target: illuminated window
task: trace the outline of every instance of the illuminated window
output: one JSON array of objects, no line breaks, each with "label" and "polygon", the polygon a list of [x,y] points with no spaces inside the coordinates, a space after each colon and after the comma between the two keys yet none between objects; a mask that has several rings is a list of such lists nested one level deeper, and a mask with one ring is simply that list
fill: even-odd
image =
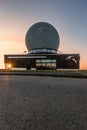
[{"label": "illuminated window", "polygon": [[38,67],[38,66],[47,68],[52,69],[50,68],[56,69],[56,59],[39,59],[41,60],[36,60],[36,67]]}]

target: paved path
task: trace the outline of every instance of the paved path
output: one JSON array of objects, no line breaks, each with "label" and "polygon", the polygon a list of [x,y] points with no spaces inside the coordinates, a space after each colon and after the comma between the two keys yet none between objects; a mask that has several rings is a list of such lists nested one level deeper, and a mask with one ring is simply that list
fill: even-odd
[{"label": "paved path", "polygon": [[42,77],[28,76],[4,75],[0,75],[0,130],[87,130],[87,79],[68,78],[50,77]]}]

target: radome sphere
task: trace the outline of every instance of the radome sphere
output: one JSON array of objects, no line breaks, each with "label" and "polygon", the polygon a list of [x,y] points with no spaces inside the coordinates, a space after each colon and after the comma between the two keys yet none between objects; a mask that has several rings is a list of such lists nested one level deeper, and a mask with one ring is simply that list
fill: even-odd
[{"label": "radome sphere", "polygon": [[57,31],[51,24],[44,22],[40,22],[36,23],[30,27],[26,34],[25,40],[26,46],[28,50],[28,51],[40,49],[46,49],[55,50],[57,51],[59,46],[60,40],[59,35]]}]

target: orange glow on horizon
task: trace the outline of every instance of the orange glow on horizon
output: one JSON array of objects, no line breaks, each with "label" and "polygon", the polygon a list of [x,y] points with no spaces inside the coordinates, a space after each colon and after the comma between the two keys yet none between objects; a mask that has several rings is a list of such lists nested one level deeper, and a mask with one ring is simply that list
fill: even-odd
[{"label": "orange glow on horizon", "polygon": [[24,43],[17,42],[9,41],[0,41],[0,69],[1,69],[5,68],[4,59],[4,54],[23,54],[26,49],[26,47]]},{"label": "orange glow on horizon", "polygon": [[86,64],[82,63],[80,65],[80,69],[83,70],[87,70],[87,62]]}]

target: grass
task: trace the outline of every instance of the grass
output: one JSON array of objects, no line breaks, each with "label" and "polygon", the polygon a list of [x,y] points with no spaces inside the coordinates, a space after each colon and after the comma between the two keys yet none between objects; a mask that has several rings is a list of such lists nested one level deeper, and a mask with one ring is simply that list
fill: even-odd
[{"label": "grass", "polygon": [[30,76],[28,75],[33,76],[47,76],[60,77],[64,77],[79,78],[87,78],[87,70],[69,70],[71,69],[67,70],[59,70],[61,69],[57,70],[12,70],[6,69],[8,70],[4,69],[0,69],[0,75],[19,75]]},{"label": "grass", "polygon": [[65,73],[70,72],[74,72],[83,73],[87,73],[87,70],[83,70],[73,69],[65,69],[51,70],[16,70],[4,69],[0,69],[0,72],[67,72]]}]

